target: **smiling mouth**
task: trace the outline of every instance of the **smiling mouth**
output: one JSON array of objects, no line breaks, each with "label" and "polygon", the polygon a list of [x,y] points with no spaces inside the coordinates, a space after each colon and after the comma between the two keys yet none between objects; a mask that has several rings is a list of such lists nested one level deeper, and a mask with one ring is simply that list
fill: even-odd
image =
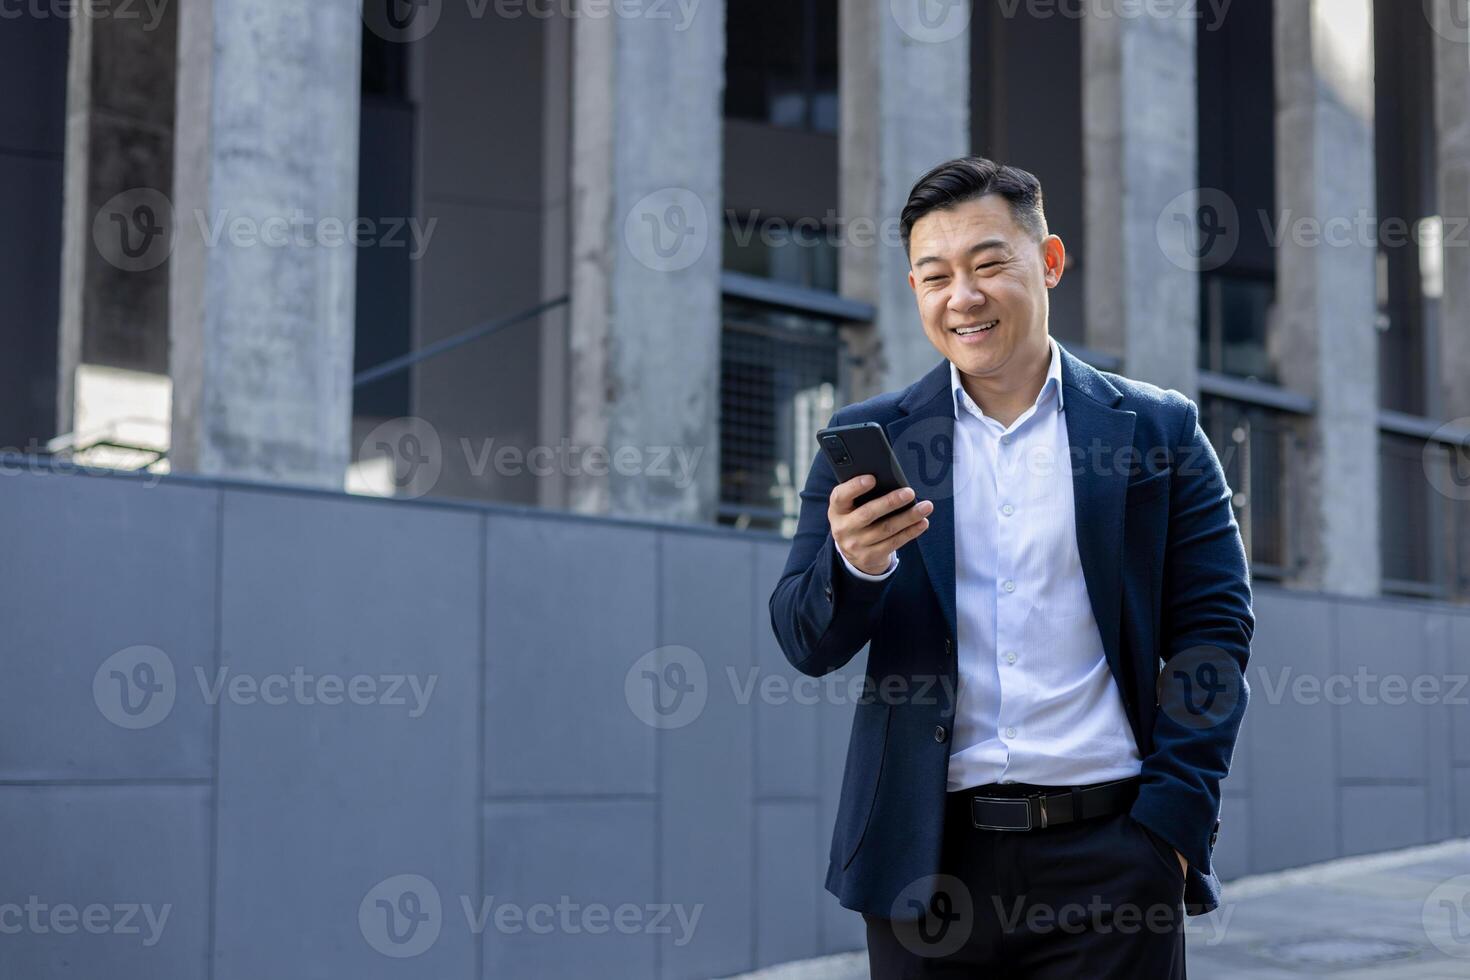
[{"label": "smiling mouth", "polygon": [[992,329],[999,323],[998,319],[985,323],[971,326],[956,328],[953,332],[960,336],[967,336],[988,331]]}]

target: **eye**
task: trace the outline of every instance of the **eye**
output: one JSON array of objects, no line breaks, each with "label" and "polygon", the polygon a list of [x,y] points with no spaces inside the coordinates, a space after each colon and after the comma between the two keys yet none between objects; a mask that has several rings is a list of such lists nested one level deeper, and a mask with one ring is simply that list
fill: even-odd
[{"label": "eye", "polygon": [[977,271],[987,269],[1002,264],[1000,261],[994,261],[986,263],[977,266]]},{"label": "eye", "polygon": [[929,283],[933,283],[941,281],[947,277],[941,274],[937,274],[925,278],[922,282]]}]

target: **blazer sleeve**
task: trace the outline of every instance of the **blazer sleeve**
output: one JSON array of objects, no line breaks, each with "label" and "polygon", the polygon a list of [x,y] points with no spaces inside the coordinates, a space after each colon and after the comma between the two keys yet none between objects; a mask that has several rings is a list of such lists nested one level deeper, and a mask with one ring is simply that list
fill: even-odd
[{"label": "blazer sleeve", "polygon": [[[881,599],[893,578],[892,574],[875,582],[849,574],[832,538],[827,517],[830,495],[838,480],[824,453],[817,452],[800,497],[799,520],[785,568],[769,600],[772,628],[785,657],[800,673],[819,677],[843,667],[871,638],[881,607]],[[841,424],[838,412],[827,425]]]},{"label": "blazer sleeve", "polygon": [[1151,752],[1143,761],[1139,794],[1131,814],[1170,843],[1196,868],[1208,870],[1218,824],[1221,779],[1226,776],[1250,692],[1245,675],[1255,625],[1246,555],[1222,467],[1199,424],[1197,405],[1181,396],[1186,405],[1172,465],[1170,511],[1162,583],[1160,656],[1163,660]]}]

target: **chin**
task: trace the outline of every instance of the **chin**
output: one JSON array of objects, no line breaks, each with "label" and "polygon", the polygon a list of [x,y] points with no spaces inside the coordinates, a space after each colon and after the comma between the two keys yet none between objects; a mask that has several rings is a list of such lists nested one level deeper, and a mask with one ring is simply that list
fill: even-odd
[{"label": "chin", "polygon": [[976,351],[957,345],[952,350],[951,359],[962,372],[973,375],[981,375],[994,370],[1005,362],[1009,353],[1009,348],[999,348]]}]

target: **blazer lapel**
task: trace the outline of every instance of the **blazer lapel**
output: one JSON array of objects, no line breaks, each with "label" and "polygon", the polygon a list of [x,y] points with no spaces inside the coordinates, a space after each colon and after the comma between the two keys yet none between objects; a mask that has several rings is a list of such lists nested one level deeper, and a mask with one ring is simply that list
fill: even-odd
[{"label": "blazer lapel", "polygon": [[954,446],[954,412],[950,384],[949,361],[943,361],[912,387],[899,406],[906,413],[884,426],[905,475],[916,492],[916,500],[931,500],[935,508],[929,516],[930,527],[916,541],[952,636],[956,633],[956,593],[953,484]]},{"label": "blazer lapel", "polygon": [[1114,676],[1121,677],[1120,635],[1122,604],[1121,570],[1126,492],[1129,475],[1125,453],[1131,452],[1137,413],[1116,408],[1123,396],[1099,373],[1063,349],[1064,408],[1073,478],[1076,531],[1080,560],[1091,605]]}]

